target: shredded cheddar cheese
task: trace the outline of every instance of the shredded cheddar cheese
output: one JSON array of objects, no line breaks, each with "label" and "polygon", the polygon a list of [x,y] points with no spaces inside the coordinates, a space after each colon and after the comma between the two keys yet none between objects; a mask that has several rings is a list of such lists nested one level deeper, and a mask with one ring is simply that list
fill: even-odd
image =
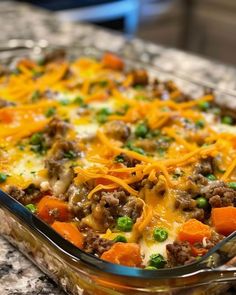
[{"label": "shredded cheddar cheese", "polygon": [[[3,106],[0,110],[0,188],[17,197],[23,205],[32,205],[36,207],[36,214],[51,225],[61,223],[60,234],[64,226],[73,235],[67,238],[73,243],[79,239],[81,248],[100,257],[109,257],[109,253],[102,254],[97,249],[88,247],[89,240],[95,240],[113,251],[117,242],[119,247],[133,247],[142,254],[138,261],[143,260],[143,265],[150,265],[151,254],[162,254],[166,266],[168,258],[167,245],[180,240],[189,243],[189,249],[204,248],[202,240],[198,240],[199,232],[185,232],[189,224],[205,229],[208,234],[216,229],[212,224],[211,214],[215,207],[234,207],[236,196],[236,135],[235,118],[231,118],[224,122],[224,113],[215,113],[214,94],[209,94],[190,100],[173,81],[157,81],[144,70],[124,71],[124,61],[111,53],[100,60],[84,57],[70,61],[63,58],[47,61],[42,65],[38,65],[36,61],[25,59],[18,61],[16,72],[6,74],[0,78],[0,95]],[[210,228],[204,225],[198,223],[206,223]],[[196,245],[191,241],[198,241]]]}]

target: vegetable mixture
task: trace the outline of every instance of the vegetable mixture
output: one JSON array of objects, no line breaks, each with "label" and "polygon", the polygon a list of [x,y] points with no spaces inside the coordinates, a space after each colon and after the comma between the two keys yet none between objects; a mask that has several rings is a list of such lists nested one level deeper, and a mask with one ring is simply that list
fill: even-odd
[{"label": "vegetable mixture", "polygon": [[0,68],[0,187],[50,226],[60,235],[82,250],[108,262],[151,270],[174,267],[194,262],[226,236],[236,230],[236,137],[235,118],[224,110],[218,107],[214,100],[214,94],[207,89],[200,98],[194,99],[180,90],[174,82],[151,77],[145,69],[128,69],[121,58],[111,53],[105,53],[101,60],[85,57],[70,61],[62,53],[47,55],[39,61],[23,59],[18,62],[14,70]]}]

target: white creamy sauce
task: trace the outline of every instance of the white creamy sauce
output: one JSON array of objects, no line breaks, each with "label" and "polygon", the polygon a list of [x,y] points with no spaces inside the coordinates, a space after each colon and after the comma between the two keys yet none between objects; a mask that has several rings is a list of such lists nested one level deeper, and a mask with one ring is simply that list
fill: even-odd
[{"label": "white creamy sauce", "polygon": [[177,232],[179,227],[179,223],[174,223],[173,226],[171,233],[169,230],[168,234],[168,238],[164,241],[162,242],[154,241],[151,245],[149,241],[148,243],[143,237],[140,241],[141,252],[143,257],[144,264],[148,264],[149,258],[152,254],[159,254],[163,255],[163,257],[167,258],[166,247],[167,244],[172,244],[176,239],[176,232]]},{"label": "white creamy sauce", "polygon": [[236,132],[236,126],[232,126],[225,124],[215,124],[217,125],[213,125],[212,128],[215,131],[219,133],[223,133],[226,132],[232,134],[234,134],[235,136]]},{"label": "white creamy sauce", "polygon": [[83,124],[75,126],[75,129],[77,133],[79,138],[89,138],[95,136],[97,131],[99,127],[100,126],[96,123],[87,123],[89,124],[81,125]]},{"label": "white creamy sauce", "polygon": [[11,174],[14,175],[18,175],[23,177],[24,179],[33,181],[37,177],[37,173],[41,170],[44,169],[44,162],[42,158],[38,156],[37,155],[24,153],[23,157],[16,161],[12,163],[11,168]]}]

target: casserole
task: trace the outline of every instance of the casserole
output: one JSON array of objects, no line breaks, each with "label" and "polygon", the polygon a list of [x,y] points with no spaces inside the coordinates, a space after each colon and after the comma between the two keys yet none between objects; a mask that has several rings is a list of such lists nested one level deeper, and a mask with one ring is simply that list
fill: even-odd
[{"label": "casserole", "polygon": [[[104,56],[103,65],[108,66],[109,75],[112,77],[111,82],[115,81],[118,84],[114,87],[112,86],[112,90],[117,90],[116,86],[122,86],[134,91],[135,103],[132,105],[132,93],[126,93],[127,96],[131,96],[130,101],[125,100],[123,97],[118,97],[118,100],[123,100],[119,107],[124,107],[124,100],[126,103],[131,101],[131,105],[129,107],[131,111],[127,117],[125,117],[127,110],[119,109],[119,112],[116,110],[116,113],[114,111],[111,113],[109,111],[103,109],[96,109],[96,103],[93,105],[93,100],[101,102],[105,101],[106,108],[109,105],[107,100],[107,92],[99,92],[99,96],[95,90],[97,81],[93,81],[92,88],[94,91],[87,96],[85,94],[88,91],[88,85],[86,83],[82,83],[82,89],[85,96],[85,102],[84,97],[76,96],[76,102],[74,96],[72,97],[72,103],[68,95],[66,100],[58,95],[58,92],[56,96],[61,106],[57,108],[57,102],[50,98],[42,102],[39,97],[41,92],[44,91],[44,95],[51,96],[53,94],[47,89],[53,79],[61,79],[67,75],[67,78],[63,78],[68,82],[67,79],[70,79],[70,71],[65,72],[66,64],[62,61],[60,56],[59,71],[57,71],[57,64],[56,67],[49,63],[47,70],[50,75],[47,76],[47,72],[41,73],[41,68],[36,68],[29,59],[18,63],[18,68],[21,72],[18,78],[27,78],[30,75],[30,78],[35,75],[34,79],[37,81],[41,81],[40,86],[40,93],[34,92],[32,94],[31,85],[29,87],[24,87],[23,94],[19,91],[13,96],[13,94],[9,92],[13,89],[8,87],[11,82],[5,82],[7,86],[4,88],[5,85],[2,88],[2,93],[9,99],[7,101],[11,103],[17,103],[17,100],[22,100],[22,105],[14,107],[7,107],[2,110],[2,121],[9,120],[5,126],[11,126],[12,121],[11,112],[14,110],[15,121],[12,123],[20,121],[20,128],[16,129],[14,123],[10,133],[7,133],[5,137],[3,135],[4,143],[1,144],[11,144],[17,138],[18,149],[23,153],[20,154],[25,156],[19,162],[16,150],[13,151],[12,156],[13,158],[16,157],[16,159],[12,166],[12,162],[10,162],[11,167],[9,175],[2,174],[3,189],[19,200],[33,212],[35,204],[37,208],[37,215],[50,224],[69,240],[80,248],[84,247],[87,252],[93,253],[94,249],[91,252],[88,244],[87,250],[86,247],[81,245],[81,241],[77,239],[77,241],[70,239],[70,235],[68,233],[62,232],[55,226],[55,222],[63,222],[69,220],[70,218],[62,216],[65,212],[63,211],[65,207],[62,206],[62,211],[58,211],[59,205],[56,205],[55,208],[50,208],[50,212],[47,209],[45,214],[45,206],[42,201],[44,201],[46,197],[46,208],[49,208],[49,202],[53,201],[55,205],[55,199],[47,196],[52,194],[48,192],[51,191],[51,187],[48,188],[49,185],[54,187],[52,188],[52,193],[54,196],[57,196],[57,200],[63,198],[63,196],[60,196],[65,194],[65,191],[63,191],[66,182],[67,183],[68,176],[70,178],[70,171],[63,171],[62,183],[61,183],[60,175],[56,179],[49,179],[51,181],[48,183],[43,179],[45,171],[43,171],[42,167],[37,163],[38,156],[33,158],[31,161],[27,157],[30,147],[30,153],[32,155],[32,152],[40,154],[40,156],[44,156],[46,152],[48,157],[48,151],[44,149],[47,143],[45,138],[41,141],[45,129],[47,135],[52,133],[50,126],[55,123],[56,118],[48,119],[57,112],[59,116],[63,116],[64,120],[73,119],[73,114],[70,113],[69,118],[66,116],[66,112],[68,110],[68,105],[78,103],[80,108],[78,109],[79,119],[85,119],[81,116],[81,106],[86,115],[91,111],[86,109],[87,107],[80,105],[86,103],[86,104],[92,105],[92,114],[97,116],[96,119],[102,126],[101,128],[103,131],[97,131],[102,144],[102,148],[95,142],[96,145],[91,150],[90,158],[94,156],[94,149],[96,151],[95,156],[103,154],[106,144],[108,146],[108,153],[114,149],[117,152],[112,157],[117,159],[116,163],[122,163],[114,167],[106,166],[106,161],[110,156],[93,159],[95,163],[100,163],[101,165],[96,165],[91,167],[90,161],[86,158],[86,163],[72,163],[71,160],[75,160],[78,157],[77,153],[89,154],[89,147],[91,147],[91,138],[88,139],[88,137],[92,137],[90,133],[93,127],[91,124],[85,133],[86,135],[84,140],[83,131],[80,127],[79,134],[83,139],[79,152],[72,144],[69,144],[69,149],[65,149],[65,141],[62,146],[64,147],[61,149],[58,148],[58,142],[54,143],[51,149],[49,148],[49,158],[46,159],[48,161],[53,160],[54,165],[56,160],[63,160],[63,164],[67,165],[69,161],[70,167],[74,168],[76,175],[76,185],[80,185],[85,183],[89,184],[91,179],[94,179],[98,182],[88,191],[88,200],[93,198],[94,195],[102,189],[114,193],[114,192],[120,192],[120,186],[127,191],[128,191],[131,197],[132,195],[136,195],[138,190],[128,184],[132,184],[134,177],[136,180],[134,183],[138,181],[147,180],[145,176],[148,175],[148,177],[153,176],[149,179],[151,181],[156,181],[157,174],[158,173],[159,180],[155,184],[158,185],[160,179],[164,187],[168,181],[171,183],[167,185],[172,185],[173,180],[170,180],[169,176],[170,171],[173,172],[173,170],[167,170],[163,168],[162,164],[168,163],[168,158],[165,158],[165,152],[168,156],[171,151],[168,150],[172,148],[172,151],[180,157],[189,151],[193,151],[193,155],[195,155],[196,150],[202,152],[203,151],[203,160],[209,156],[208,151],[211,157],[215,157],[215,147],[212,146],[216,143],[206,142],[200,136],[199,145],[204,147],[190,146],[190,144],[177,136],[178,134],[173,134],[173,130],[165,129],[164,134],[161,134],[163,140],[160,142],[157,140],[159,144],[168,143],[168,147],[159,146],[161,155],[156,156],[154,153],[155,162],[150,162],[153,170],[156,167],[158,171],[155,170],[153,173],[151,169],[146,175],[144,171],[148,165],[146,165],[143,168],[142,161],[148,162],[153,154],[152,151],[146,149],[144,146],[143,149],[139,146],[141,137],[141,145],[150,135],[152,138],[160,137],[160,134],[152,134],[157,128],[162,128],[160,123],[165,125],[167,120],[163,120],[162,116],[168,116],[171,114],[173,117],[167,119],[176,120],[176,116],[178,118],[178,107],[173,114],[171,108],[176,107],[176,104],[181,103],[177,106],[187,106],[187,108],[197,106],[198,110],[188,110],[188,113],[184,114],[190,117],[191,120],[193,116],[193,122],[185,121],[184,124],[194,123],[194,126],[189,126],[197,132],[200,129],[201,133],[204,131],[206,120],[199,122],[199,106],[201,109],[206,107],[206,103],[213,98],[211,93],[207,94],[206,96],[195,102],[178,102],[169,103],[168,99],[166,101],[164,96],[162,100],[156,100],[154,103],[158,103],[158,109],[161,107],[161,117],[158,118],[158,114],[154,113],[154,117],[150,113],[154,107],[147,97],[137,97],[137,94],[142,94],[143,87],[147,93],[147,88],[149,85],[147,81],[147,72],[143,70],[135,71],[122,78],[119,72],[121,70],[122,61],[118,57],[112,55]],[[177,259],[173,263],[177,266],[176,268],[163,269],[163,270],[153,270],[159,266],[155,264],[148,262],[146,258],[142,259],[142,262],[139,261],[137,265],[133,261],[132,256],[129,263],[127,264],[127,258],[124,265],[143,267],[143,265],[148,265],[148,270],[137,269],[137,268],[127,268],[128,267],[118,266],[114,264],[110,264],[100,260],[97,258],[82,252],[64,240],[63,243],[61,238],[54,231],[38,220],[35,216],[29,213],[26,209],[17,204],[15,200],[13,200],[10,197],[6,198],[5,194],[2,194],[4,207],[11,211],[11,206],[15,206],[16,209],[15,215],[18,211],[18,218],[25,221],[28,220],[28,226],[40,232],[38,233],[39,241],[34,244],[35,249],[33,250],[32,242],[34,239],[27,228],[27,225],[22,224],[20,227],[20,223],[10,217],[2,211],[3,220],[6,220],[5,224],[1,229],[6,236],[14,236],[12,241],[17,241],[21,244],[20,247],[31,249],[32,254],[37,261],[44,269],[48,269],[51,276],[55,273],[55,278],[58,278],[63,286],[63,281],[70,292],[79,294],[86,290],[86,292],[98,292],[96,294],[112,294],[112,292],[118,292],[113,294],[127,294],[134,292],[140,292],[140,294],[147,292],[166,292],[168,294],[174,290],[182,287],[183,281],[186,286],[192,279],[196,285],[200,283],[204,284],[204,279],[202,278],[201,271],[199,271],[202,265],[199,263],[190,264],[182,268],[178,265],[182,263]],[[102,253],[94,252],[98,256],[110,251],[116,245],[123,247],[137,241],[131,236],[125,232],[132,232],[131,228],[139,221],[138,225],[142,225],[143,230],[147,227],[143,226],[143,221],[150,215],[150,208],[145,207],[147,205],[142,203],[137,205],[137,199],[128,199],[129,200],[123,203],[122,211],[126,207],[125,213],[115,213],[116,219],[122,221],[121,224],[114,225],[113,221],[109,225],[110,219],[107,220],[108,224],[103,224],[102,229],[100,228],[101,224],[94,222],[94,219],[102,219],[102,224],[105,220],[105,216],[94,215],[101,209],[96,202],[95,209],[90,207],[89,213],[85,215],[84,210],[82,218],[77,217],[73,221],[83,233],[83,227],[85,227],[85,239],[88,237],[87,227],[101,233],[102,236],[98,237],[104,240],[112,240],[112,243],[104,245],[109,248],[103,249]],[[116,129],[113,134],[110,132],[110,129],[106,132],[106,121],[111,119],[111,122],[119,119],[124,121],[128,120],[128,123],[132,117],[132,113],[138,104],[142,116],[146,115],[142,113],[142,109],[145,109],[145,113],[147,108],[149,112],[145,121],[142,117],[133,120],[140,123],[132,133],[135,134],[135,138],[130,137],[134,141],[128,143],[126,142],[126,146],[121,148],[119,143],[117,144],[117,141],[123,140],[123,137],[130,136],[130,131],[127,131],[127,126],[121,125],[126,128],[121,131]],[[158,227],[156,232],[156,228],[150,227],[149,232],[153,232],[153,239],[159,243],[157,244],[160,249],[163,244],[160,244],[169,237],[166,237],[164,240],[160,241],[160,229],[163,230],[163,224],[165,224],[164,231],[161,232],[161,240],[164,232],[164,235],[168,234],[171,237],[177,232],[173,225],[179,217],[185,216],[184,220],[179,221],[180,224],[185,224],[185,221],[190,218],[185,215],[188,215],[191,210],[186,210],[176,203],[174,212],[179,212],[180,207],[181,214],[177,216],[174,214],[174,217],[170,217],[175,220],[172,222],[172,228],[170,227],[166,230],[166,227],[169,227],[166,221],[169,221],[169,217],[164,221],[165,223],[158,224]],[[226,188],[224,184],[223,186],[228,194],[234,198],[233,182],[234,179],[233,169],[234,169],[234,149],[232,149],[232,157],[225,159],[221,159],[222,163],[230,166],[230,170],[226,167],[226,171],[217,171],[223,175],[224,179],[232,175],[230,186]],[[86,72],[86,75],[94,75],[90,72],[91,69],[90,66],[96,68],[92,70],[96,73],[97,70],[99,72],[101,64],[99,62],[86,58],[78,61],[80,75],[79,78],[83,77],[83,71],[81,71],[81,66]],[[178,92],[179,91],[175,84],[170,82],[165,86],[160,95],[168,95],[165,90],[168,90],[169,94],[172,93],[174,99],[178,100],[179,98],[184,97],[184,99],[188,100],[187,97]],[[47,244],[45,239],[51,239],[57,246],[62,244],[65,252],[66,249],[67,253],[64,252],[65,256],[62,260],[59,255],[57,255],[58,247],[54,255],[53,252],[48,250],[53,245]],[[212,235],[212,229],[210,229],[209,225],[204,225],[198,221],[197,225],[203,226],[202,229],[208,232],[202,236],[200,240],[194,240],[193,247],[196,247],[195,242],[202,242],[199,249],[205,248],[204,251],[208,248],[204,247],[202,238],[211,238],[208,236],[210,230]],[[40,193],[44,191],[44,194],[39,196],[36,194],[36,197],[33,194],[38,193],[38,188],[36,187],[29,186],[36,173],[40,172],[40,175],[42,177],[40,181]],[[206,202],[206,197],[204,201],[195,200],[199,193],[194,196],[193,205],[191,203],[192,209],[197,209],[195,213],[204,211],[207,215],[208,209],[205,212],[202,207],[202,202]],[[234,199],[231,200],[224,206],[215,206],[209,196],[209,204],[207,204],[207,209],[210,204],[212,208],[218,207],[233,208]],[[72,261],[76,261],[76,266],[79,266],[81,264],[81,270],[79,271],[79,275],[76,276],[74,271],[74,277],[72,278],[69,265],[71,266],[72,270],[74,266]],[[123,153],[138,161],[140,161],[134,165],[123,164],[125,161]],[[173,179],[182,178],[185,173],[188,176],[188,171],[175,171],[171,176]],[[148,244],[145,239],[141,241],[140,247],[142,247],[142,251],[144,251],[144,255],[147,251],[149,254],[145,256],[150,256],[149,249],[145,250]],[[205,186],[209,185],[208,181],[215,181],[218,184],[216,179],[210,179],[209,175],[204,175],[205,172],[199,173],[203,175]],[[50,173],[54,175],[61,168],[58,166],[49,169],[47,166],[47,178]],[[80,87],[81,83],[79,79],[70,81],[71,84],[68,86],[72,88]],[[130,201],[132,202],[133,206],[131,209],[136,208],[135,216],[132,215],[133,212],[128,213],[127,204]],[[12,185],[17,183],[20,188],[24,190],[24,195],[12,188]],[[129,241],[124,244],[120,240],[114,241],[118,235]],[[179,144],[176,148],[170,141],[179,142],[181,146],[184,146],[183,150],[179,149]],[[123,180],[121,181],[121,172],[132,171],[131,175],[126,174]],[[24,234],[19,234],[24,237],[20,243],[18,234],[21,226],[21,230],[24,231]],[[157,192],[162,194],[161,198],[168,191],[163,188]],[[231,121],[234,118],[222,114],[222,121],[231,118]],[[115,135],[120,137],[109,143],[106,142]],[[104,87],[103,80],[99,80],[99,90]],[[224,276],[224,273],[222,271],[213,272],[215,275]],[[6,152],[8,153],[8,162],[11,157],[10,148],[6,149]],[[226,140],[234,136],[234,128],[231,134],[230,131]],[[115,262],[110,260],[114,257],[108,259],[107,256],[101,256],[102,259],[112,262]],[[33,166],[33,171],[27,171],[26,165]],[[57,85],[53,90],[61,91],[61,85]],[[90,269],[88,265],[90,264],[97,267],[96,273],[93,268]],[[187,154],[188,156],[180,161],[185,162],[190,156],[191,159],[192,155]],[[57,128],[64,128],[57,120]],[[162,209],[168,208],[170,204],[164,204]],[[75,64],[78,62],[72,63],[72,77]],[[63,132],[62,137],[65,137],[62,139],[60,138],[60,142],[66,138],[66,135]],[[2,167],[7,167],[8,163],[2,162]],[[199,217],[190,219],[191,221],[196,223],[196,218],[200,219]],[[133,223],[130,230],[126,227],[129,226],[129,222]],[[17,84],[17,78],[13,77],[15,86]],[[70,259],[71,261],[68,265],[64,259]],[[196,272],[202,280],[196,279]],[[166,136],[167,134],[171,137],[163,139],[163,135]],[[121,277],[117,276],[117,273],[124,275],[121,280]],[[168,265],[171,266],[172,261],[169,258]],[[112,95],[116,97],[119,96],[119,92]],[[151,129],[150,134],[147,135],[147,129]],[[201,257],[203,254],[198,254],[194,256],[199,256],[201,262]],[[112,72],[109,68],[112,60]],[[163,84],[157,81],[154,82],[158,85],[160,83],[162,87]],[[110,181],[107,182],[101,181],[102,178]],[[160,214],[162,221],[166,217]],[[28,104],[27,98],[31,100],[31,104]],[[207,174],[211,174],[211,178],[216,176],[209,172]],[[120,219],[125,217],[125,229],[123,223],[124,219]],[[229,229],[229,233],[227,228],[227,234],[232,232],[231,228]],[[82,144],[85,140],[85,150]],[[40,240],[44,239],[45,243],[44,245]],[[23,109],[23,115],[20,114],[19,116],[17,112],[21,113]],[[40,171],[35,170],[39,165]],[[205,142],[210,146],[203,146]],[[43,259],[39,259],[43,252]],[[171,280],[171,277],[175,277],[176,280]],[[73,134],[69,134],[73,140]],[[150,140],[147,149],[150,148]],[[68,190],[70,183],[66,185]],[[217,230],[217,224],[213,224]],[[116,276],[108,273],[110,272],[114,274],[115,272]],[[130,281],[130,277],[133,277],[132,282]],[[30,95],[28,95],[27,91],[29,89]],[[178,132],[181,131],[181,128],[178,128]],[[188,180],[185,177],[183,182]],[[175,238],[169,241],[170,244]],[[45,78],[43,81],[39,77]],[[118,173],[119,177],[113,173]],[[142,199],[147,200],[147,196]],[[170,249],[168,250],[170,253],[173,251]],[[79,159],[84,158],[80,155]],[[233,161],[232,165],[228,162]],[[172,192],[170,187],[167,189]],[[181,241],[186,242],[185,238]],[[204,110],[204,116],[207,112]],[[60,151],[59,155],[57,155],[59,149]],[[21,165],[24,167],[21,171]],[[91,170],[95,167],[97,170]],[[137,167],[141,170],[135,170]],[[220,233],[223,233],[222,230],[219,230]],[[185,275],[182,278],[178,276]],[[169,109],[165,109],[165,107],[169,107]],[[159,199],[159,203],[161,203],[161,199]],[[217,242],[220,241],[221,238],[218,239]],[[160,280],[156,280],[157,276]],[[90,283],[94,281],[96,284]],[[134,126],[129,127],[134,129]],[[23,164],[18,163],[23,161]],[[151,272],[150,267],[153,267]],[[61,157],[61,150],[63,153]],[[174,164],[171,162],[170,166]],[[187,262],[185,259],[183,263]],[[214,170],[215,175],[217,172]],[[44,251],[45,246],[47,249]],[[105,90],[107,86],[106,82]],[[115,127],[117,127],[117,121]],[[213,133],[209,135],[213,136]],[[16,167],[14,163],[17,163]],[[30,203],[28,197],[30,197]],[[45,232],[48,238],[46,238]],[[192,259],[193,257],[187,257]],[[101,268],[104,272],[101,272]],[[229,272],[226,272],[228,276]],[[27,163],[24,162],[26,159]],[[138,173],[141,177],[139,178]],[[155,274],[157,271],[158,275]],[[55,93],[53,95],[55,97]]]}]

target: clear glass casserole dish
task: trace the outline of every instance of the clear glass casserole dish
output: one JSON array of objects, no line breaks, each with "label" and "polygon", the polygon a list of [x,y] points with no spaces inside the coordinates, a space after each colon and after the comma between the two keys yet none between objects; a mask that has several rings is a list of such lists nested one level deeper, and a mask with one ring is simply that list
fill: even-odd
[{"label": "clear glass casserole dish", "polygon": [[[234,258],[236,255],[236,247],[235,238],[223,246],[221,242],[206,255],[201,259],[193,264],[187,266],[151,271],[117,265],[112,264],[101,260],[80,250],[65,240],[57,234],[47,225],[32,214],[18,202],[3,192],[0,192],[0,214],[1,218],[0,233],[35,263],[41,270],[47,274],[55,281],[62,286],[65,291],[72,294],[191,294],[219,294],[228,288],[230,283],[236,281],[236,263]],[[157,75],[162,79],[171,79],[177,82],[187,92],[198,94],[205,85],[200,85],[187,80],[179,78],[151,67],[146,64],[133,61],[127,61],[127,65],[144,67],[149,71],[151,75]],[[75,48],[68,50],[70,56],[75,54],[99,56],[103,53],[94,48]],[[219,103],[224,104],[228,101],[233,108],[233,97],[231,95],[215,89],[215,93]]]}]

